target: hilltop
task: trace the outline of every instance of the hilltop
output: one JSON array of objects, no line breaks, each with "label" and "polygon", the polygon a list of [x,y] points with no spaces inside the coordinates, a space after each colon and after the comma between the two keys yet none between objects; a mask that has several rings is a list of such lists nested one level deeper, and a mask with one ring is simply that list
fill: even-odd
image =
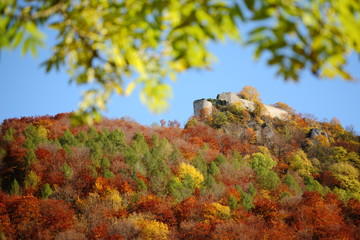
[{"label": "hilltop", "polygon": [[69,114],[8,119],[1,124],[0,147],[0,239],[230,239],[357,239],[360,234],[360,185],[359,181],[360,161],[360,144],[359,137],[343,128],[337,118],[327,122],[317,121],[313,115],[301,115],[284,103],[277,103],[270,107],[261,103],[258,93],[253,89],[245,89],[238,94],[230,93],[221,94],[215,99],[203,99],[194,105],[195,112],[183,129],[177,121],[163,121],[158,125],[144,126],[127,119],[105,119],[91,126],[71,126]]}]

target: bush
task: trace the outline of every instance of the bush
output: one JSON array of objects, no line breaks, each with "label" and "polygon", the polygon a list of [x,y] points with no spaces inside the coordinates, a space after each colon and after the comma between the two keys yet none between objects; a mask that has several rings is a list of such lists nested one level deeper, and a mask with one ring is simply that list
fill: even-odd
[{"label": "bush", "polygon": [[228,118],[226,114],[226,113],[219,111],[215,112],[212,116],[212,120],[210,124],[213,127],[217,129],[221,128],[224,125],[228,122]]}]

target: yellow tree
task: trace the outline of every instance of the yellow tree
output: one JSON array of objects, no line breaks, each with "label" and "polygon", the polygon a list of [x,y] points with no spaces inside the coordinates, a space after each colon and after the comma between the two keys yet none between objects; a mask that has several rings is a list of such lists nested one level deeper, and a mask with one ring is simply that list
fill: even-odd
[{"label": "yellow tree", "polygon": [[249,86],[244,86],[243,88],[237,95],[244,99],[254,102],[261,102],[260,95],[260,94],[255,87]]}]

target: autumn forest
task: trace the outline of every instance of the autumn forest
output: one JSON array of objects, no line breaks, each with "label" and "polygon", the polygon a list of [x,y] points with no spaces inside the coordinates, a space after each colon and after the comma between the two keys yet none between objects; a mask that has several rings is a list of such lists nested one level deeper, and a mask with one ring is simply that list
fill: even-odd
[{"label": "autumn forest", "polygon": [[227,105],[214,101],[212,115],[192,116],[183,128],[177,121],[165,121],[149,126],[142,126],[129,118],[113,119],[104,118],[92,126],[72,126],[70,114],[64,113],[52,116],[24,117],[4,120],[0,127],[0,239],[170,239],[214,239],[218,240],[251,239],[359,239],[360,233],[360,141],[354,132],[345,130],[336,117],[330,121],[319,121],[312,114],[300,114],[284,103],[277,103],[276,107],[286,110],[289,114],[287,119],[271,118],[262,114],[262,104],[258,96],[244,92],[241,96],[256,102],[256,109],[252,112],[247,111],[239,104]]}]

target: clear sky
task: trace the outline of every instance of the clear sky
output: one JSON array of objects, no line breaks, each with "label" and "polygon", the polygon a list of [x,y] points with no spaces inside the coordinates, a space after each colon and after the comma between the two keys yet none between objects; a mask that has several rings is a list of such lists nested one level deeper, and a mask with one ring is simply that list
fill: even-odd
[{"label": "clear sky", "polygon": [[[227,92],[237,92],[247,85],[253,86],[260,92],[263,103],[268,104],[283,102],[294,108],[299,113],[312,113],[320,120],[330,121],[332,117],[337,117],[344,127],[351,125],[360,133],[360,82],[353,83],[345,82],[339,79],[331,80],[320,80],[305,72],[298,83],[287,82],[275,76],[275,69],[266,65],[264,58],[254,63],[251,49],[241,47],[231,43],[211,45],[212,50],[218,58],[218,62],[213,65],[213,70],[192,71],[181,74],[176,82],[171,83],[174,95],[170,102],[170,108],[162,114],[154,116],[140,101],[136,90],[131,97],[113,96],[104,115],[110,118],[119,118],[127,116],[142,124],[149,125],[153,123],[159,123],[160,119],[171,120],[178,120],[183,126],[193,112],[193,101],[202,98],[216,98],[218,93]],[[0,123],[5,119],[24,116],[54,115],[63,112],[75,111],[81,98],[81,88],[68,83],[69,78],[65,71],[46,74],[44,69],[39,66],[49,55],[49,51],[45,48],[39,52],[39,56],[34,59],[31,55],[21,56],[19,51],[2,51],[0,58]],[[355,76],[360,80],[360,62],[357,58],[353,57],[348,67]]]}]

